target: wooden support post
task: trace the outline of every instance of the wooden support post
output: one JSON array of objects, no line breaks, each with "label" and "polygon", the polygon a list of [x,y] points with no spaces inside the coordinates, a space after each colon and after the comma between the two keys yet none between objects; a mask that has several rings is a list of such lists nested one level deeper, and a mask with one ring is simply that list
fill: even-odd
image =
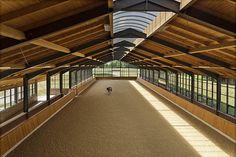
[{"label": "wooden support post", "polygon": [[59,78],[60,83],[59,81],[60,85],[59,83],[60,90],[60,94],[63,94],[63,73],[61,71],[59,74],[60,80]]},{"label": "wooden support post", "polygon": [[216,92],[217,96],[216,110],[216,114],[218,114],[220,110],[221,96],[221,79],[218,75],[217,82],[217,94]]},{"label": "wooden support post", "polygon": [[17,95],[18,91],[18,87],[15,87],[14,94],[15,104],[19,103],[18,102],[18,93]]},{"label": "wooden support post", "polygon": [[209,88],[208,90],[208,78],[210,77],[206,76],[206,105],[209,105],[208,92]]},{"label": "wooden support post", "polygon": [[69,88],[73,87],[72,86],[72,82],[71,71],[69,71]]},{"label": "wooden support post", "polygon": [[85,75],[86,77],[84,78],[88,79],[88,69],[85,70]]},{"label": "wooden support post", "polygon": [[167,74],[167,69],[165,72],[165,76],[166,86],[167,91],[168,89],[169,82]]},{"label": "wooden support post", "polygon": [[50,75],[51,74],[47,73],[46,78],[46,99],[50,105],[50,92],[51,84]]},{"label": "wooden support post", "polygon": [[35,94],[38,98],[38,85],[36,80],[35,83]]},{"label": "wooden support post", "polygon": [[146,68],[145,66],[144,73],[144,80],[146,80]]},{"label": "wooden support post", "polygon": [[29,103],[29,90],[28,86],[29,88],[28,83],[28,75],[26,74],[23,79],[23,85],[24,91],[23,108],[24,112],[28,113]]},{"label": "wooden support post", "polygon": [[234,94],[235,100],[234,113],[235,118],[236,116],[236,79],[235,81],[235,85],[234,83],[235,87],[235,92],[234,90],[235,96]]},{"label": "wooden support post", "polygon": [[176,73],[176,93],[178,96],[179,88],[178,89],[179,83],[178,85],[179,81],[178,73]]},{"label": "wooden support post", "polygon": [[149,75],[148,81],[151,82],[150,75],[150,73],[151,69],[148,69],[148,77]]},{"label": "wooden support post", "polygon": [[75,72],[75,82],[77,86],[78,82],[77,71],[77,70]]}]

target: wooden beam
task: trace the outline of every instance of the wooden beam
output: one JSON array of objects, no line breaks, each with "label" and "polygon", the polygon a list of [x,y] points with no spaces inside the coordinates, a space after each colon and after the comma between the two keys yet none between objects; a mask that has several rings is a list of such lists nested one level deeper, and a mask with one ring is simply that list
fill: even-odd
[{"label": "wooden beam", "polygon": [[233,4],[236,4],[236,1],[234,0],[226,0]]},{"label": "wooden beam", "polygon": [[30,14],[34,13],[35,12],[42,10],[40,9],[45,9],[53,6],[61,4],[68,1],[69,0],[52,0],[47,1],[43,0],[45,1],[40,1],[39,3],[33,4],[29,6],[23,8],[19,10],[14,11],[6,14],[1,15],[0,22],[1,23],[14,19],[20,17]]},{"label": "wooden beam", "polygon": [[[70,49],[67,48],[51,42],[47,41],[43,39],[36,39],[38,40],[33,40],[29,42],[31,43],[40,46],[57,51],[66,53],[70,53],[71,52]],[[9,37],[20,40],[21,39],[24,37],[25,37],[24,32],[22,32],[18,30],[14,29],[10,27],[7,27],[7,29],[4,25],[4,28],[6,28],[0,31],[0,32],[4,31],[5,32],[7,32],[8,37]],[[99,44],[104,42],[108,42],[110,40],[108,39],[99,39],[92,42],[91,41],[90,46],[96,46],[93,44]],[[79,57],[85,57],[85,55],[77,51],[78,50],[82,50],[78,48],[74,50],[76,50],[75,52],[72,53],[72,54]],[[86,45],[83,45],[84,48],[88,48],[88,44],[84,44]],[[6,35],[4,34],[0,34],[4,36]],[[5,31],[5,30],[6,29],[9,31]],[[13,30],[15,31],[12,31]]]},{"label": "wooden beam", "polygon": [[0,25],[0,35],[10,38],[17,39],[17,40],[21,40],[26,39],[26,37],[24,33],[24,32],[18,30],[8,26],[1,24]]},{"label": "wooden beam", "polygon": [[229,57],[234,58],[236,59],[236,55],[231,53],[231,51],[227,49],[228,50],[225,49],[224,50],[220,50],[216,51],[218,52]]},{"label": "wooden beam", "polygon": [[25,32],[26,39],[21,41],[16,40],[12,39],[6,39],[4,38],[0,39],[0,43],[2,43],[1,48],[1,50],[7,51],[18,48],[22,46],[27,44],[33,40],[40,38],[44,38],[48,36],[59,32],[59,31],[63,31],[73,27],[81,25],[98,19],[98,18],[102,18],[110,14],[112,12],[108,9],[107,4],[100,6],[100,7],[89,10],[61,19],[45,25],[34,28]]},{"label": "wooden beam", "polygon": [[[220,44],[208,46],[198,48],[190,49],[188,53],[182,53],[167,55],[163,56],[166,58],[175,57],[191,54],[202,53],[212,51],[225,49],[230,48],[236,47],[236,42],[234,41],[230,41],[232,42],[228,42]],[[218,52],[220,53],[224,53],[226,56],[227,54],[223,52]]]},{"label": "wooden beam", "polygon": [[220,44],[214,45],[203,47],[192,49],[189,50],[189,52],[190,54],[199,53],[211,51],[215,50],[219,50],[223,49],[236,47],[236,43],[235,41],[231,41],[231,42],[222,43]]},{"label": "wooden beam", "polygon": [[110,48],[110,46],[105,46],[107,47],[101,48],[92,52],[87,53],[86,56],[91,56],[99,54],[104,52],[111,51]]},{"label": "wooden beam", "polygon": [[199,54],[195,53],[197,54],[191,54],[189,53],[189,49],[186,48],[167,41],[156,37],[151,37],[148,39],[152,40],[152,41],[169,48],[176,50],[182,53],[184,53],[193,57],[195,57],[202,60],[206,62],[209,62],[216,65],[224,67],[228,69],[230,69],[230,64],[227,63],[219,59],[216,59],[205,55]]},{"label": "wooden beam", "polygon": [[236,24],[231,22],[217,17],[202,11],[202,10],[196,8],[190,7],[188,9],[180,11],[183,13],[178,14],[184,18],[198,23],[211,28],[219,31],[229,35],[231,36],[235,36],[236,30]]},{"label": "wooden beam", "polygon": [[85,54],[83,54],[79,52],[73,52],[73,55],[80,57],[85,57]]},{"label": "wooden beam", "polygon": [[109,54],[113,52],[112,51],[108,49],[109,50],[99,52],[92,56],[94,58],[96,58],[100,56],[105,54]]},{"label": "wooden beam", "polygon": [[106,56],[111,55],[111,53],[107,53],[97,56],[97,59],[99,59]]},{"label": "wooden beam", "polygon": [[[3,36],[11,38],[18,40],[21,40],[26,39],[25,33],[19,30],[9,27],[5,25],[1,24],[0,34]],[[54,43],[47,41],[43,39],[36,39],[38,40],[33,40],[29,42],[32,44],[33,44],[44,47],[50,49],[66,53],[70,53],[70,50],[69,49]]]},{"label": "wooden beam", "polygon": [[188,55],[184,53],[179,53],[177,54],[166,55],[163,57],[168,58],[175,57],[179,56]]},{"label": "wooden beam", "polygon": [[[158,60],[158,62],[159,62],[170,67],[174,67],[175,69],[176,70],[184,71],[184,70],[187,72],[191,72],[189,70],[183,69],[185,70],[181,69],[182,70],[178,69],[175,68],[189,68],[192,72],[197,70],[195,69],[194,69],[193,65],[181,60],[179,60],[175,58],[168,58],[169,61],[174,62],[174,64],[166,63],[163,61]],[[145,52],[145,51],[154,55],[157,55],[157,57],[152,57],[152,59],[157,59],[164,58],[164,55],[159,53],[159,52],[154,51],[148,48],[143,47],[139,46],[140,47],[136,47],[136,51],[138,49]],[[198,74],[199,73],[203,73],[208,74],[211,72],[205,70],[205,71],[200,70],[202,69],[197,69]]]},{"label": "wooden beam", "polygon": [[66,53],[70,53],[70,50],[68,48],[61,46],[57,44],[55,44],[51,42],[47,41],[43,39],[36,39],[38,40],[34,40],[30,42],[30,43],[40,46],[50,49]]},{"label": "wooden beam", "polygon": [[[187,26],[182,24],[178,22],[173,22],[175,23],[171,24],[171,27],[177,28],[182,30],[185,31],[190,32],[188,33],[193,33],[193,34],[198,36],[203,37],[206,39],[210,39],[210,40],[218,42],[218,43],[221,42],[221,39],[218,39],[209,34],[206,33],[199,30],[195,29],[190,26]],[[186,22],[187,24],[187,21],[188,20],[184,19]],[[177,17],[180,18],[182,17]]]},{"label": "wooden beam", "polygon": [[108,42],[107,43],[111,40],[109,39],[99,39],[101,38],[90,41],[86,43],[73,48],[70,50],[73,52],[83,51],[89,48],[100,44]]}]

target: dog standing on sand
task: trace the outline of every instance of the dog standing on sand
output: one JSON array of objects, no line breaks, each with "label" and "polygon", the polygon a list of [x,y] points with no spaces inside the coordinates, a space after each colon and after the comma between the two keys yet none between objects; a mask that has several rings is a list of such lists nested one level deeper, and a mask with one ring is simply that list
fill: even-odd
[{"label": "dog standing on sand", "polygon": [[110,95],[112,91],[112,87],[107,87],[106,90],[107,88],[108,95]]}]

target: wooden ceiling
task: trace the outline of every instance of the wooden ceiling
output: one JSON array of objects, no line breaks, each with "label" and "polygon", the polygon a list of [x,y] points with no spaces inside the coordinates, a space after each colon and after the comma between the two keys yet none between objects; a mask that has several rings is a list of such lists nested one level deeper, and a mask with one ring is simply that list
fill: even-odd
[{"label": "wooden ceiling", "polygon": [[[172,68],[178,71],[186,71],[190,73],[205,74],[219,76],[236,79],[236,38],[235,40],[236,33],[235,29],[236,25],[235,21],[236,9],[236,5],[235,1],[227,0],[218,1],[206,0],[197,0],[192,6],[182,11],[169,22],[167,23],[162,31],[158,31],[138,45],[124,60],[139,65],[143,64],[143,62],[150,62],[152,59],[152,65],[158,65],[161,67],[165,67]],[[137,58],[137,54],[140,58]],[[128,59],[133,58],[134,60]]]},{"label": "wooden ceiling", "polygon": [[[1,24],[1,35],[0,39],[1,45],[0,58],[0,75],[1,81],[12,80],[12,78],[22,78],[25,74],[35,72],[42,70],[42,74],[56,69],[69,66],[71,67],[80,65],[97,65],[102,64],[107,61],[108,54],[112,54],[110,50],[112,42],[111,41],[111,31],[105,31],[104,26],[111,23],[110,16],[111,14],[110,7],[112,0],[91,0],[87,1],[81,0],[58,0],[54,1],[40,0],[14,1],[15,0],[3,0],[1,3],[1,16],[0,20]],[[112,60],[112,56],[108,59]]]},{"label": "wooden ceiling", "polygon": [[[0,33],[0,82],[12,80],[16,79],[21,80],[24,75],[30,73],[39,71],[43,74],[56,69],[71,68],[84,65],[91,65],[96,66],[104,63],[113,60],[113,56],[112,51],[113,43],[112,39],[113,35],[112,27],[113,23],[112,18],[112,0],[58,0],[54,1],[42,0],[30,0],[24,1],[6,0],[2,0],[0,14],[1,14],[0,23],[1,28]],[[236,50],[235,27],[236,3],[232,0],[195,0],[187,9],[182,10],[173,18],[169,21],[161,31],[157,31],[146,39],[131,52],[123,58],[123,61],[129,62],[138,65],[154,65],[160,68],[166,68],[178,71],[201,74],[219,75],[224,77],[236,79]],[[104,25],[110,25],[110,31],[105,31]]]}]

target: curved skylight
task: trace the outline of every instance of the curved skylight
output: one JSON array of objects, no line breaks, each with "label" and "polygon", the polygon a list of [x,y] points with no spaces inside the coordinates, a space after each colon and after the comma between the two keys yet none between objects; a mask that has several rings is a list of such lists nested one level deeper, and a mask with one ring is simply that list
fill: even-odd
[{"label": "curved skylight", "polygon": [[[148,26],[154,19],[158,14],[158,12],[142,12],[124,11],[118,11],[113,14],[113,33],[117,33],[123,31],[127,29],[133,29],[139,32],[145,33],[144,31]],[[123,41],[127,41],[133,43],[138,38],[116,38],[114,39],[113,40],[113,44],[119,43],[119,42]],[[114,52],[115,56],[114,55],[114,59],[117,59],[129,52]]]},{"label": "curved skylight", "polygon": [[156,16],[157,16],[158,12],[134,12],[120,11],[113,14],[113,32],[115,33],[124,30],[128,28],[132,28],[138,31],[144,32],[145,28],[153,21]]}]

